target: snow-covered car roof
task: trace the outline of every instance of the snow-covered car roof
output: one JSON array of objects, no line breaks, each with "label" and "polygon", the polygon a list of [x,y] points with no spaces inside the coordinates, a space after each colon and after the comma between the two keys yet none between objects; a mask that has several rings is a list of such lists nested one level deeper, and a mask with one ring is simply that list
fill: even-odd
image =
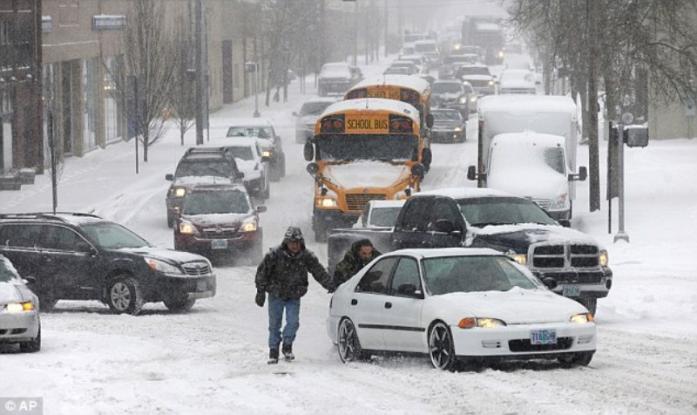
[{"label": "snow-covered car roof", "polygon": [[198,183],[191,187],[191,191],[230,191],[235,190],[247,193],[246,188],[242,184],[236,183]]},{"label": "snow-covered car roof", "polygon": [[403,249],[391,252],[387,255],[391,256],[402,255],[411,255],[416,257],[427,258],[459,256],[503,256],[504,254],[489,248],[438,248],[436,249],[430,248],[424,249]]},{"label": "snow-covered car roof", "polygon": [[334,62],[332,63],[327,63],[323,65],[320,71],[320,76],[324,77],[329,76],[334,76],[349,77],[351,76],[350,69],[348,64],[344,62]]},{"label": "snow-covered car roof", "polygon": [[383,85],[394,85],[403,88],[408,88],[420,92],[424,91],[430,88],[429,82],[417,76],[411,75],[389,74],[366,79],[357,84],[349,90],[349,92],[356,89],[365,88],[370,86]]},{"label": "snow-covered car roof", "polygon": [[462,199],[486,197],[516,197],[508,193],[496,189],[486,188],[467,188],[463,187],[461,188],[446,188],[419,192],[411,197],[415,197],[433,195],[448,197],[455,199]]},{"label": "snow-covered car roof", "polygon": [[424,59],[423,55],[417,54],[410,54],[406,55],[400,55],[399,57],[399,61],[407,61],[418,60],[420,61]]},{"label": "snow-covered car roof", "polygon": [[320,102],[325,103],[323,102],[332,103],[337,101],[337,97],[330,97],[332,96],[325,97],[317,96],[313,96],[302,102],[301,106],[307,103],[311,103]]},{"label": "snow-covered car roof", "polygon": [[325,110],[320,116],[320,118],[336,113],[348,111],[360,111],[385,110],[409,116],[414,122],[419,123],[419,111],[410,104],[400,101],[381,98],[358,98],[349,100],[339,101],[329,106]]},{"label": "snow-covered car roof", "polygon": [[546,147],[561,146],[561,147],[565,146],[565,139],[563,136],[548,134],[543,134],[530,131],[525,131],[523,132],[497,134],[492,140],[492,145],[502,142],[506,142],[517,143],[521,145],[526,146],[541,144]]},{"label": "snow-covered car roof", "polygon": [[373,208],[380,208],[399,207],[403,206],[406,201],[407,200],[373,200],[368,202],[372,209]]},{"label": "snow-covered car roof", "polygon": [[227,126],[228,128],[233,127],[273,127],[269,119],[263,118],[235,118],[230,120],[233,122],[228,123]]},{"label": "snow-covered car roof", "polygon": [[[259,143],[260,138],[252,136],[242,136],[238,137],[234,137],[234,141],[227,140],[222,147],[238,147],[247,146],[252,147],[263,143]],[[217,146],[218,149],[221,146]],[[228,139],[231,137],[227,137]],[[207,147],[202,147],[205,148]]]},{"label": "snow-covered car roof", "polygon": [[435,45],[436,43],[436,41],[431,39],[425,39],[421,40],[418,40],[414,42],[414,45]]},{"label": "snow-covered car roof", "polygon": [[489,111],[500,112],[522,112],[539,113],[543,112],[552,113],[568,113],[574,115],[577,113],[576,105],[572,99],[566,96],[540,95],[529,95],[504,94],[500,95],[492,95],[481,98],[478,103],[478,108],[480,113]]},{"label": "snow-covered car roof", "polygon": [[479,74],[474,74],[470,75],[463,75],[462,78],[464,80],[470,81],[483,80],[487,81],[489,80],[493,80],[493,76],[489,75]]}]

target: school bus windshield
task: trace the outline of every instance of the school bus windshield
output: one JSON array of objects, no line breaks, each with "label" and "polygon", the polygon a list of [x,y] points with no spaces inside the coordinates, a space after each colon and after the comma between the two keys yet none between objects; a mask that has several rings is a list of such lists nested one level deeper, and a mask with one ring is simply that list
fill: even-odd
[{"label": "school bus windshield", "polygon": [[334,135],[322,135],[316,144],[319,150],[320,159],[332,161],[365,160],[402,161],[410,160],[417,155],[418,141],[416,135],[350,135],[336,134]]}]

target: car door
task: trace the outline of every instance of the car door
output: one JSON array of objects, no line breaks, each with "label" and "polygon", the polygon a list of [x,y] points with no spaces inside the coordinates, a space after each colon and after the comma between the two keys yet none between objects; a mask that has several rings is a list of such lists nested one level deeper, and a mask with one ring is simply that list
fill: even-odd
[{"label": "car door", "polygon": [[431,207],[430,212],[430,219],[428,224],[428,228],[431,239],[431,244],[429,247],[439,248],[448,247],[456,247],[461,246],[465,229],[464,220],[456,204],[452,199],[445,197],[436,197]]},{"label": "car door", "polygon": [[41,254],[38,248],[38,244],[41,232],[41,224],[10,223],[4,224],[0,228],[0,252],[10,260],[19,273],[24,278],[31,277],[37,280],[29,286],[34,292],[38,294],[42,292],[44,288],[44,277],[41,267]]},{"label": "car door", "polygon": [[66,226],[57,224],[45,225],[40,242],[40,248],[43,254],[43,267],[51,274],[54,292],[57,298],[70,299],[100,299],[98,282],[93,272],[94,253],[96,250],[81,236],[72,229]]},{"label": "car door", "polygon": [[397,261],[397,257],[387,257],[376,262],[363,276],[350,297],[349,315],[354,323],[358,328],[359,339],[363,348],[369,350],[384,350],[384,315],[388,289],[389,278]]},{"label": "car door", "polygon": [[427,233],[430,215],[430,211],[434,198],[430,197],[416,197],[407,201],[397,222],[394,233],[394,241],[395,249],[414,248],[422,248],[431,247],[431,238]]},{"label": "car door", "polygon": [[386,349],[390,350],[412,352],[424,352],[423,348],[425,328],[421,320],[421,315],[424,299],[418,262],[415,258],[407,256],[401,256],[391,279],[385,304],[384,315],[385,332],[384,339]]}]

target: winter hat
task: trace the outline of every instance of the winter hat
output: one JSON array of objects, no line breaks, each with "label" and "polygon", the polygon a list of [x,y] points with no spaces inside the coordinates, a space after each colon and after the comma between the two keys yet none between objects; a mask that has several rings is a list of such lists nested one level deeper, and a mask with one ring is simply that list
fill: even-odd
[{"label": "winter hat", "polygon": [[290,242],[295,241],[304,242],[304,237],[303,237],[301,229],[297,227],[291,226],[289,226],[286,231],[284,237],[284,241],[286,242]]}]

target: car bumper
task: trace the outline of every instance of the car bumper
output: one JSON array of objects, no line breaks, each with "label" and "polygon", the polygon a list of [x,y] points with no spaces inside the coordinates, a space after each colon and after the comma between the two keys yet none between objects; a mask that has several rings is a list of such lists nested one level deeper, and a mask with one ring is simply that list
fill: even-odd
[{"label": "car bumper", "polygon": [[245,188],[246,188],[248,192],[253,193],[259,193],[263,191],[265,182],[263,177],[259,176],[259,177],[244,181]]},{"label": "car bumper", "polygon": [[239,232],[236,236],[229,238],[202,238],[204,237],[176,234],[175,237],[175,244],[178,250],[201,254],[202,255],[208,255],[219,252],[231,252],[242,251],[250,248],[261,240],[261,229],[254,232]]},{"label": "car bumper", "polygon": [[184,277],[177,277],[163,276],[158,283],[162,296],[173,293],[185,293],[189,299],[194,299],[209,298],[215,296],[217,288],[216,276],[212,274],[197,277],[190,276]]},{"label": "car bumper", "polygon": [[0,313],[0,343],[9,343],[30,341],[36,338],[38,334],[40,325],[39,320],[39,313],[36,311],[16,313],[8,313],[4,312]]},{"label": "car bumper", "polygon": [[557,282],[557,286],[552,291],[561,295],[576,299],[581,298],[602,298],[607,296],[612,286],[612,280],[613,274],[611,269],[607,267],[603,267],[599,270],[587,271],[566,270],[560,271],[544,271],[534,270],[533,274],[542,281],[547,278],[552,278]]},{"label": "car bumper", "polygon": [[[548,355],[554,355],[587,351],[595,351],[597,331],[594,323],[579,324],[569,323],[546,323],[544,324],[516,325],[489,329],[478,328],[470,329],[461,329],[456,326],[451,326],[455,351],[457,357],[500,357],[530,359],[539,358]],[[549,345],[530,345],[531,331],[543,329],[556,331],[557,344]]]},{"label": "car bumper", "polygon": [[431,131],[431,138],[432,142],[450,142],[457,141],[461,140],[465,133],[464,131]]}]

